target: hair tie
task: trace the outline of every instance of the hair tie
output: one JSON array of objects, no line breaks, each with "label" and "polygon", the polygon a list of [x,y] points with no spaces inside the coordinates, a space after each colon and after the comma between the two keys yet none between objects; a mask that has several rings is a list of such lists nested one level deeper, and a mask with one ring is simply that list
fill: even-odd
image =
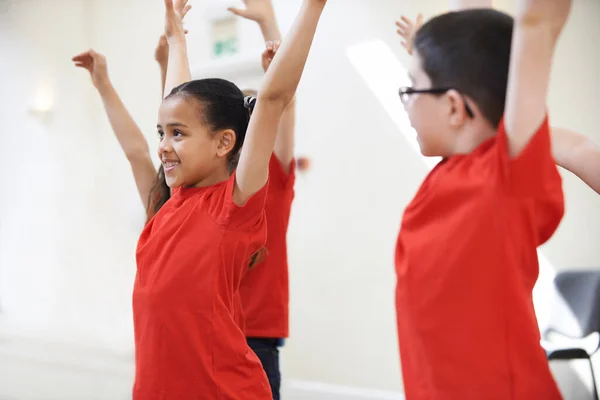
[{"label": "hair tie", "polygon": [[244,99],[244,107],[252,111],[255,105],[257,99],[253,96],[246,96]]}]

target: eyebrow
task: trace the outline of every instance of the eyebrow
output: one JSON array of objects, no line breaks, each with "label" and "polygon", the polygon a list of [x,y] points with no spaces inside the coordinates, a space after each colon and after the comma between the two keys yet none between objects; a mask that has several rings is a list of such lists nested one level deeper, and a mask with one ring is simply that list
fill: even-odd
[{"label": "eyebrow", "polygon": [[[187,128],[188,126],[184,124],[180,123],[169,123],[165,125],[167,126],[165,127],[172,127],[170,128],[177,127],[183,127]],[[163,127],[159,124],[157,124],[157,128],[161,128]]]}]

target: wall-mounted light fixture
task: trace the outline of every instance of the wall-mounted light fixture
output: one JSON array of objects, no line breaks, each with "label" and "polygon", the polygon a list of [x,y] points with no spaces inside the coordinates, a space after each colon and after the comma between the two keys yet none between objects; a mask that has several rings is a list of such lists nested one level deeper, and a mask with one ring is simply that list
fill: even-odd
[{"label": "wall-mounted light fixture", "polygon": [[31,104],[29,108],[29,114],[36,118],[39,121],[44,124],[47,124],[51,121],[54,109],[54,97],[52,89],[47,86],[40,86],[36,91],[33,97]]}]

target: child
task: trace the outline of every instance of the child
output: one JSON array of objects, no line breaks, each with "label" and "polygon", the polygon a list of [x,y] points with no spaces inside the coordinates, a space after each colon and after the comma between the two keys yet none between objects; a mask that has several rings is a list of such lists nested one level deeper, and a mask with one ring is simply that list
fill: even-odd
[{"label": "child", "polygon": [[[162,165],[156,170],[152,162],[148,145],[143,134],[129,113],[111,82],[107,68],[106,57],[92,49],[73,57],[75,66],[88,69],[93,83],[101,97],[107,116],[116,137],[131,166],[140,198],[146,207],[147,221],[167,202],[171,195],[171,189],[167,186]],[[161,94],[164,90],[168,58],[168,44],[165,36],[161,35],[155,54],[155,58],[159,65],[161,72]],[[273,54],[272,49],[265,49],[262,58],[272,58]]]},{"label": "child", "polygon": [[550,238],[561,220],[564,209],[561,180],[552,157],[545,101],[554,49],[570,10],[570,0],[520,0],[516,19],[491,9],[475,9],[443,14],[424,24],[416,34],[410,71],[412,86],[400,89],[401,98],[417,135],[421,151],[425,156],[440,156],[444,158],[430,173],[405,211],[396,247],[397,292],[396,297],[398,330],[406,399],[494,399],[553,400],[561,397],[552,376],[543,350],[532,302],[532,291],[538,272],[536,248]]},{"label": "child", "polygon": [[[166,184],[162,165],[156,170],[152,162],[148,144],[143,134],[129,113],[111,82],[107,68],[106,57],[92,49],[73,57],[76,67],[86,68],[90,74],[93,83],[101,97],[109,122],[118,141],[130,164],[139,195],[146,208],[147,222],[158,211],[170,197],[171,193],[170,189]],[[155,59],[159,65],[161,74],[161,98],[164,91],[168,58],[168,45],[164,33],[159,39],[155,52]],[[150,201],[152,196],[154,201]]]},{"label": "child", "polygon": [[[552,149],[552,154],[556,164],[569,171],[578,177],[591,188],[595,191],[600,194],[600,147],[585,136],[575,132],[566,129],[551,127]],[[422,24],[422,14],[418,14],[415,22],[403,15],[400,20],[396,22],[397,32],[403,39],[401,43],[406,49],[409,54],[412,54],[413,42],[414,36]],[[482,8],[489,5],[487,1],[483,0],[483,4],[478,4]]]},{"label": "child", "polygon": [[145,227],[138,244],[137,255],[138,270],[133,295],[136,359],[135,399],[272,399],[265,374],[256,355],[248,348],[244,336],[233,320],[234,296],[252,255],[265,245],[266,227],[264,211],[269,163],[282,113],[295,94],[325,0],[305,0],[287,41],[281,48],[265,78],[257,100],[245,98],[233,83],[218,79],[191,81],[182,19],[189,8],[183,0],[174,5],[172,0],[165,0],[166,12],[165,33],[169,48],[164,100],[159,111],[158,129],[160,140],[158,153],[163,165],[166,181],[173,191],[172,196]]},{"label": "child", "polygon": [[[260,359],[270,383],[274,400],[280,399],[281,375],[279,365],[279,346],[288,335],[289,329],[289,287],[286,237],[292,203],[294,196],[295,166],[293,157],[295,120],[295,103],[293,99],[284,112],[280,122],[274,149],[269,166],[270,181],[265,208],[268,226],[268,230],[265,260],[258,266],[248,271],[240,286],[241,302],[245,319],[247,342]],[[245,0],[246,9],[230,8],[230,12],[258,23],[269,50],[277,51],[281,37],[271,0]],[[267,73],[272,57],[263,57],[263,68]]]}]

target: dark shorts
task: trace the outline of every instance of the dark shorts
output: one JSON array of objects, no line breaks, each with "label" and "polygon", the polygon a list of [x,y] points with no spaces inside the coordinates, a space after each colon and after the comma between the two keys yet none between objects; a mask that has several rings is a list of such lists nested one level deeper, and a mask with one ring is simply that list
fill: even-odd
[{"label": "dark shorts", "polygon": [[275,400],[279,400],[280,396],[281,376],[279,364],[279,347],[282,343],[282,339],[272,338],[247,338],[247,342],[250,348],[253,350],[260,360],[268,378],[271,387],[273,398]]}]

